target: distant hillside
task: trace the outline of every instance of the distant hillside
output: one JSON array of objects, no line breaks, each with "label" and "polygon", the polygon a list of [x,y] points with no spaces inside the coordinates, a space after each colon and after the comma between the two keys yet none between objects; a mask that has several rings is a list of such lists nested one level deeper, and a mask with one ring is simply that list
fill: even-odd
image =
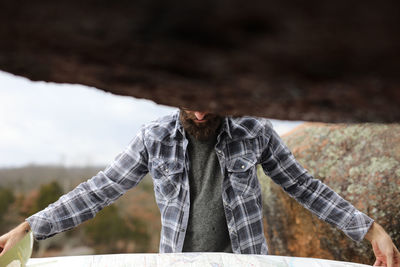
[{"label": "distant hillside", "polygon": [[0,169],[0,187],[4,187],[11,188],[15,191],[20,192],[26,192],[43,184],[46,184],[55,180],[61,185],[62,185],[65,191],[73,187],[77,184],[92,177],[105,167],[100,166],[98,167],[74,167],[52,166],[42,166],[31,165],[19,168],[6,168]]},{"label": "distant hillside", "polygon": [[[75,167],[54,166],[50,166],[28,165],[28,166],[17,168],[0,168],[0,187],[4,187],[12,189],[16,192],[26,192],[38,187],[41,185],[56,181],[62,186],[65,192],[73,188],[81,182],[85,181],[96,175],[99,171],[104,170],[105,166]],[[151,183],[151,177],[147,177],[141,182],[146,184]]]}]

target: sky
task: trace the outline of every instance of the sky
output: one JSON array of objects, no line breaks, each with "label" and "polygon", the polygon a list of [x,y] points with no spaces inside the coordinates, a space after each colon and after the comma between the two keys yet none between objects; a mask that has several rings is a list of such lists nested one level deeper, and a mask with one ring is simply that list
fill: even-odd
[{"label": "sky", "polygon": [[[113,95],[92,87],[73,84],[61,84],[42,82],[33,82],[25,78],[0,71],[0,168],[9,167],[18,167],[26,165],[102,166],[109,164],[128,144],[143,124],[173,112],[176,108],[157,104],[152,101],[130,97]],[[271,120],[276,131],[281,135],[297,126],[302,122],[295,122]]]}]

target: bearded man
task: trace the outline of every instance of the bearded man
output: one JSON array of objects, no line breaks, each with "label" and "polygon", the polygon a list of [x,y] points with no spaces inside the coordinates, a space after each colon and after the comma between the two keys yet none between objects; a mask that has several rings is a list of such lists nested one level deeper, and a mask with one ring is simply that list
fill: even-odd
[{"label": "bearded man", "polygon": [[97,212],[114,201],[128,190],[137,185],[149,171],[153,179],[156,202],[160,210],[162,226],[159,252],[188,252],[199,251],[228,252],[250,254],[269,254],[263,230],[261,192],[255,166],[259,163],[267,175],[284,189],[287,193],[320,218],[334,225],[355,241],[360,241],[366,238],[372,243],[378,264],[386,264],[390,266],[398,266],[399,252],[383,228],[338,195],[320,181],[313,178],[294,158],[267,120],[253,117],[223,117],[211,113],[181,109],[172,115],[164,117],[143,127],[126,149],[103,171],[65,195],[45,209],[26,219],[26,221],[0,238],[0,245],[5,251],[22,238],[25,232],[31,229],[36,239],[41,240],[76,226],[86,220],[94,217]]}]

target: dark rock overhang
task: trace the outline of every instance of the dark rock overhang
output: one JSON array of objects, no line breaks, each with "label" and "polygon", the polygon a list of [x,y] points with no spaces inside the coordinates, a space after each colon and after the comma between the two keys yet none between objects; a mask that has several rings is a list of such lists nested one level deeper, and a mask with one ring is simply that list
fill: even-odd
[{"label": "dark rock overhang", "polygon": [[400,122],[400,80],[398,66],[400,59],[400,35],[398,31],[400,1],[347,1],[270,1],[266,0],[244,1],[235,0],[169,1],[160,0],[80,1],[72,0],[48,1],[42,0],[28,1],[0,0],[0,69],[35,80],[84,84],[117,94],[151,99],[158,103],[233,114],[247,114],[280,119],[301,120],[360,122],[368,121],[383,122]]}]

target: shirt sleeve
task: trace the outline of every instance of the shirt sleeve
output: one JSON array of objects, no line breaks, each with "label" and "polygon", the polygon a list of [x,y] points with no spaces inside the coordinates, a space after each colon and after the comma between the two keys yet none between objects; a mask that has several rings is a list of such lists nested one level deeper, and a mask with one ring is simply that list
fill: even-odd
[{"label": "shirt sleeve", "polygon": [[373,222],[371,218],[358,210],[352,205],[341,197],[330,188],[319,180],[314,178],[300,165],[275,131],[271,127],[266,127],[265,136],[265,144],[262,156],[261,165],[264,171],[273,181],[279,185],[292,197],[302,205],[321,219],[339,228],[349,237],[355,241],[362,241]]},{"label": "shirt sleeve", "polygon": [[148,171],[148,155],[144,143],[144,129],[142,129],[123,152],[117,156],[113,162],[104,170],[85,182],[81,183],[77,187],[43,210],[26,219],[29,224],[36,239],[39,240],[47,238],[56,234],[74,227],[87,220],[94,217],[97,212],[117,199],[129,189],[137,185]]}]

